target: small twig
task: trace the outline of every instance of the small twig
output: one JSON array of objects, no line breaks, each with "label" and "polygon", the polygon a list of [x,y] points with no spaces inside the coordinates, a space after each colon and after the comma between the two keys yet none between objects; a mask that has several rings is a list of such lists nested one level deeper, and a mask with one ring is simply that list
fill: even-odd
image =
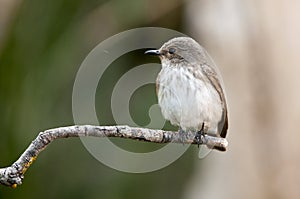
[{"label": "small twig", "polygon": [[[15,188],[19,185],[21,185],[26,171],[37,157],[40,152],[49,144],[53,141],[60,138],[77,137],[85,136],[102,137],[119,137],[132,139],[139,140],[156,143],[167,143],[169,142],[182,143],[182,139],[179,133],[175,132],[160,130],[154,130],[143,128],[138,128],[126,126],[99,126],[84,125],[80,126],[75,126],[63,127],[47,130],[40,133],[24,152],[17,161],[10,166],[5,168],[0,168],[0,184],[8,186]],[[216,149],[221,151],[225,151],[227,147],[228,143],[226,139],[222,138],[205,135],[206,136],[201,136],[201,143],[205,145],[210,148]],[[185,135],[184,142],[188,144],[197,144],[194,139],[195,134],[188,131]]]}]

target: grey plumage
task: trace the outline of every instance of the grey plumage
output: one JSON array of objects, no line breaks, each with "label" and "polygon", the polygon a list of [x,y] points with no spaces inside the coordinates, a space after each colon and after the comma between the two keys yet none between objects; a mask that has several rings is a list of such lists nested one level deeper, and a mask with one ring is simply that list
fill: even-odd
[{"label": "grey plumage", "polygon": [[162,111],[163,116],[173,124],[179,126],[184,130],[200,131],[204,122],[204,132],[225,138],[228,130],[228,115],[226,99],[223,87],[222,80],[217,68],[204,48],[199,45],[196,41],[188,37],[180,37],[171,39],[167,42],[158,50],[146,51],[150,54],[154,54],[159,55],[162,63],[162,69],[158,75],[156,84],[157,88],[158,101]]}]

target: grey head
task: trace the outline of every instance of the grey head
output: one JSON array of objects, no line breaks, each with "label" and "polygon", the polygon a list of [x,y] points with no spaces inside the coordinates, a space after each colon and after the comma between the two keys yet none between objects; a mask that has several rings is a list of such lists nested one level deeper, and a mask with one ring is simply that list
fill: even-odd
[{"label": "grey head", "polygon": [[147,54],[158,55],[162,61],[166,61],[168,60],[172,62],[173,63],[181,63],[179,62],[194,63],[202,64],[208,61],[207,60],[206,52],[203,47],[190,37],[177,37],[170,40],[163,44],[161,48],[157,50],[149,50],[144,53]]}]

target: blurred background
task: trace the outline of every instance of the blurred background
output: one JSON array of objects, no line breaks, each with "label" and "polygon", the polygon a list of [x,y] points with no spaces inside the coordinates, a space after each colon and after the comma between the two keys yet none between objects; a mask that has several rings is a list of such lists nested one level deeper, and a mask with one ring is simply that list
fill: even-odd
[{"label": "blurred background", "polygon": [[[180,31],[194,38],[206,48],[215,61],[222,73],[226,88],[229,107],[229,148],[226,153],[214,152],[204,159],[197,159],[198,148],[193,146],[178,160],[164,169],[150,173],[140,174],[123,173],[104,166],[91,156],[83,146],[80,140],[75,138],[55,141],[44,151],[26,173],[23,185],[15,189],[0,186],[0,198],[103,198],[183,198],[187,199],[210,198],[258,198],[287,199],[300,198],[300,158],[299,131],[297,126],[300,122],[299,65],[300,39],[300,1],[292,0],[264,0],[260,1],[218,0],[133,0],[129,1],[113,0],[0,0],[0,108],[1,112],[0,129],[0,167],[5,167],[14,162],[41,130],[73,124],[72,111],[72,88],[77,71],[85,57],[98,43],[119,32],[138,27],[155,26],[168,28]],[[97,112],[108,117],[99,118],[102,124],[115,125],[109,106],[111,91],[120,76],[135,65],[151,62],[159,63],[157,59],[144,56],[139,51],[124,55],[107,70],[106,79],[101,79],[105,84],[97,94]],[[140,126],[146,125],[149,121],[147,108],[156,102],[154,85],[148,85],[138,89],[132,99],[132,116]],[[130,150],[145,151],[152,150],[161,146],[125,140],[113,140],[117,144]],[[166,129],[175,129],[167,124]]]}]

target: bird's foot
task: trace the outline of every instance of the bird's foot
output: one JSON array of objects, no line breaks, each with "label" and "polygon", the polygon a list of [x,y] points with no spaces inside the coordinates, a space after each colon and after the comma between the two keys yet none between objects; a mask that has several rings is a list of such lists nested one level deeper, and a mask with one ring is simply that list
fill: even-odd
[{"label": "bird's foot", "polygon": [[179,131],[179,142],[183,144],[184,145],[186,141],[186,133],[180,126]]},{"label": "bird's foot", "polygon": [[197,132],[194,138],[194,140],[197,144],[199,149],[200,144],[203,144],[202,137],[205,137],[204,127],[204,123],[203,122],[201,130]]}]

